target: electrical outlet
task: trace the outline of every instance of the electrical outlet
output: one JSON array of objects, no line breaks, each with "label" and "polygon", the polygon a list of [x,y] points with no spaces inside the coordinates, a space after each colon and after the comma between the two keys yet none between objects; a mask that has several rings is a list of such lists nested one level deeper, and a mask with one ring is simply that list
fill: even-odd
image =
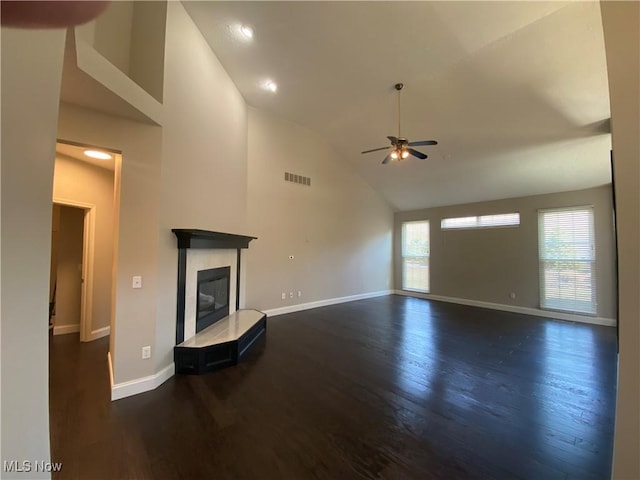
[{"label": "electrical outlet", "polygon": [[142,348],[142,359],[149,359],[151,356],[151,347],[149,346],[145,346],[143,347]]},{"label": "electrical outlet", "polygon": [[284,291],[281,295],[282,300],[285,300],[286,298],[286,294]]},{"label": "electrical outlet", "polygon": [[511,292],[509,295],[509,296],[511,299],[515,299],[516,298],[516,294],[515,292]]},{"label": "electrical outlet", "polygon": [[289,297],[291,298],[295,297],[294,296],[293,292],[289,292]]},{"label": "electrical outlet", "polygon": [[302,295],[302,292],[300,291],[299,292],[298,290],[297,295],[299,299]]}]

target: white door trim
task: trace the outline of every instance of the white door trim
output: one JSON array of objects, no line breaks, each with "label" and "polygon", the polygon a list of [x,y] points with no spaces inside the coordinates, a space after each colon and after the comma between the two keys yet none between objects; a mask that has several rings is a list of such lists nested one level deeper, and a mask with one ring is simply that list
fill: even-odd
[{"label": "white door trim", "polygon": [[92,311],[94,268],[95,217],[95,205],[90,203],[82,202],[54,196],[53,203],[71,207],[84,209],[83,247],[81,301],[80,336],[80,341],[85,342],[93,340],[92,331]]}]

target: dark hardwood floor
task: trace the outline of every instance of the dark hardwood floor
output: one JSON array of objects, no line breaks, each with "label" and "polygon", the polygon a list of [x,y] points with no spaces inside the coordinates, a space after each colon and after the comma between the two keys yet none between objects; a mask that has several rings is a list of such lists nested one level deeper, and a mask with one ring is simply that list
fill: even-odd
[{"label": "dark hardwood floor", "polygon": [[51,423],[52,461],[64,463],[57,479],[421,479],[609,479],[612,455],[616,378],[616,337],[614,328],[559,322],[529,316],[397,296],[388,296],[342,304],[270,318],[266,337],[240,365],[202,376],[176,376],[151,392],[110,403],[107,361],[108,339],[80,345],[76,334],[51,338]]}]

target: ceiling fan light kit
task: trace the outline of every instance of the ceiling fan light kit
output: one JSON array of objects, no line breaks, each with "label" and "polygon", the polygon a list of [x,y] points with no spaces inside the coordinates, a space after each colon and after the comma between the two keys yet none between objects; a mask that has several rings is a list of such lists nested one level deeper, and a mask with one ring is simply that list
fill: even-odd
[{"label": "ceiling fan light kit", "polygon": [[410,147],[417,146],[437,145],[437,141],[433,140],[427,140],[411,142],[406,138],[401,136],[401,109],[400,92],[404,86],[401,82],[394,85],[394,87],[398,93],[398,137],[387,136],[391,144],[391,146],[372,149],[361,152],[362,154],[383,150],[393,149],[385,158],[382,162],[382,164],[386,164],[392,161],[398,161],[406,159],[411,155],[422,160],[428,158],[427,155]]}]

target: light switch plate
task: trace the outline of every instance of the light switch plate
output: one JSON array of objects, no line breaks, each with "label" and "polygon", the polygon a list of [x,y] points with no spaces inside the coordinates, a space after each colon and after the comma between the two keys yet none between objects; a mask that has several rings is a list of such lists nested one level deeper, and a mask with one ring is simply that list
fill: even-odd
[{"label": "light switch plate", "polygon": [[135,289],[141,289],[142,287],[142,277],[140,276],[133,276],[132,279],[132,288]]}]

